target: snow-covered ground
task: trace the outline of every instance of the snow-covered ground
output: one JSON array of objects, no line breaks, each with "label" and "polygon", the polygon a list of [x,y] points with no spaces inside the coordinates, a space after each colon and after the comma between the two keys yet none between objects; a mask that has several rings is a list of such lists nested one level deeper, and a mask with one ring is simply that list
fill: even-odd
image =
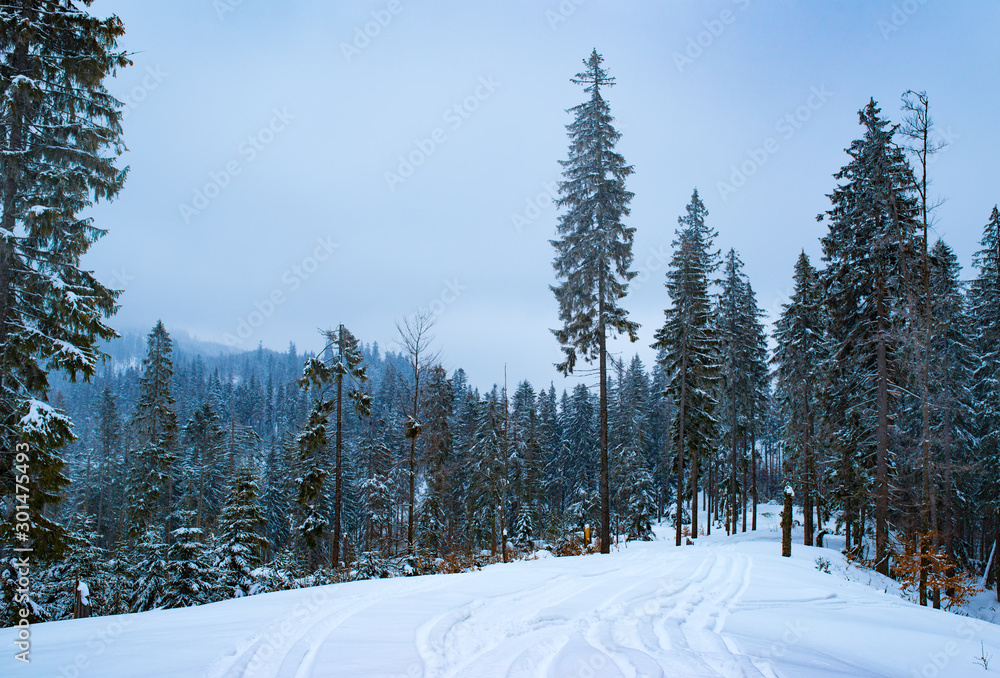
[{"label": "snow-covered ground", "polygon": [[[487,567],[472,573],[367,581],[263,595],[195,608],[43,624],[32,627],[31,665],[14,661],[13,629],[0,630],[0,643],[9,656],[0,658],[0,676],[125,678],[299,678],[337,676],[412,678],[446,676],[539,676],[592,678],[597,676],[936,677],[1000,675],[1000,626],[902,601],[891,582],[847,564],[836,550],[794,546],[792,558],[781,558],[776,521],[779,507],[764,507],[758,533],[700,538],[695,546],[675,547],[668,529],[663,530],[664,541],[633,543],[608,555],[540,559]],[[982,647],[996,658],[987,672],[978,660]],[[829,574],[816,569],[818,556],[831,562]]]}]

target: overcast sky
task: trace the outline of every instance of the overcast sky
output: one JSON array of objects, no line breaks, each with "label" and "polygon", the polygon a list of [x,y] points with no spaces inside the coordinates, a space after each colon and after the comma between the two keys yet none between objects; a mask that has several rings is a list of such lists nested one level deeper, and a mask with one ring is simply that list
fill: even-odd
[{"label": "overcast sky", "polygon": [[817,222],[851,141],[861,135],[856,112],[873,96],[892,120],[900,120],[900,95],[907,89],[927,90],[938,132],[951,143],[932,165],[933,193],[946,200],[936,213],[936,231],[953,246],[967,270],[993,203],[1000,201],[1000,141],[997,133],[1000,3],[932,0],[811,2],[744,0],[646,2],[589,0],[487,2],[192,0],[95,0],[91,12],[121,17],[134,63],[108,86],[127,106],[124,128],[130,176],[118,200],[93,210],[99,226],[110,231],[84,260],[105,283],[125,290],[113,327],[146,330],[160,317],[172,333],[251,347],[319,347],[317,330],[343,322],[362,340],[392,346],[397,321],[425,307],[437,313],[436,342],[447,368],[464,367],[477,387],[509,380],[529,379],[537,387],[561,381],[552,365],[561,355],[550,329],[558,323],[551,264],[557,212],[549,200],[567,150],[567,109],[584,100],[582,88],[569,82],[595,47],[619,84],[606,93],[622,137],[619,149],[636,170],[627,187],[635,193],[627,223],[636,228],[634,267],[640,274],[623,304],[641,326],[639,343],[615,348],[652,362],[651,342],[669,299],[662,285],[678,216],[698,186],[722,250],[738,249],[762,306],[774,316],[790,291],[793,262],[803,247],[818,265],[824,225]]}]

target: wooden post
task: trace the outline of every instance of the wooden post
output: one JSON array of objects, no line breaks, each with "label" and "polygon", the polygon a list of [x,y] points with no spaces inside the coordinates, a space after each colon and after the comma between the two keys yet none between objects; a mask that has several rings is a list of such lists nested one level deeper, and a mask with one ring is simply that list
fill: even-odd
[{"label": "wooden post", "polygon": [[91,616],[92,610],[89,598],[89,588],[87,583],[77,579],[74,595],[74,618],[85,618]]},{"label": "wooden post", "polygon": [[786,485],[784,492],[784,502],[781,516],[782,538],[782,557],[791,557],[791,537],[793,517],[793,501],[794,493],[791,485]]}]

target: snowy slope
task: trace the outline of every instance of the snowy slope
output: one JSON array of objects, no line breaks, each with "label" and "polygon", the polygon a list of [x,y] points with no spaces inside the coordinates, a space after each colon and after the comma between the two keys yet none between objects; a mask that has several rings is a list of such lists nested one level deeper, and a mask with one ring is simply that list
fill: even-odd
[{"label": "snowy slope", "polygon": [[[472,573],[358,582],[322,588],[275,593],[196,608],[44,624],[32,628],[31,666],[13,660],[12,629],[0,630],[0,647],[9,648],[0,662],[0,676],[121,678],[125,677],[284,678],[347,676],[410,678],[445,676],[569,676],[788,676],[1000,676],[1000,627],[941,611],[920,608],[893,595],[891,583],[849,567],[835,550],[794,547],[792,558],[781,558],[773,517],[767,517],[760,532],[729,538],[717,535],[681,549],[666,541],[631,544],[610,555],[541,559],[488,567]],[[987,673],[976,661],[981,644],[998,659]],[[814,560],[821,555],[832,562],[831,574],[818,571]]]}]

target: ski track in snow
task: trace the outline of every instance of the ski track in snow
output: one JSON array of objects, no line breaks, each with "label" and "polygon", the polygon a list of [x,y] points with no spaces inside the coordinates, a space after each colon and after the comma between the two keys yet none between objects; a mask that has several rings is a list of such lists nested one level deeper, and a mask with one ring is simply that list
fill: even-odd
[{"label": "ski track in snow", "polygon": [[[318,649],[344,622],[388,598],[395,600],[399,594],[394,590],[388,590],[378,595],[355,595],[336,600],[333,604],[323,603],[317,611],[297,623],[302,630],[276,644],[268,643],[268,639],[280,634],[279,630],[285,622],[295,624],[291,614],[275,621],[267,628],[253,637],[232,661],[224,662],[206,674],[206,678],[308,678]],[[414,595],[447,587],[449,583],[445,578],[429,578],[429,582],[415,588],[409,587],[404,595]]]},{"label": "ski track in snow", "polygon": [[[666,562],[649,552],[623,553],[613,566],[593,556],[574,564],[577,569],[554,567],[526,570],[527,578],[492,595],[481,596],[478,572],[461,577],[429,577],[425,584],[375,595],[346,595],[299,622],[300,631],[277,645],[266,640],[285,620],[280,619],[245,643],[243,649],[208,674],[209,678],[305,678],[346,675],[390,675],[401,678],[471,678],[485,676],[556,678],[563,676],[692,676],[769,678],[775,675],[767,661],[742,655],[735,642],[721,633],[726,618],[748,586],[752,561],[727,545],[682,550],[683,557]],[[381,619],[390,638],[402,637],[415,647],[411,663],[395,673],[363,674],[364,659],[344,661],[351,648],[349,628],[369,626],[366,615]],[[387,630],[397,624],[392,611],[407,608],[406,598],[418,596],[425,601],[432,592],[434,606],[424,605],[416,618],[402,620],[403,628]],[[369,657],[373,669],[379,658]]]}]

